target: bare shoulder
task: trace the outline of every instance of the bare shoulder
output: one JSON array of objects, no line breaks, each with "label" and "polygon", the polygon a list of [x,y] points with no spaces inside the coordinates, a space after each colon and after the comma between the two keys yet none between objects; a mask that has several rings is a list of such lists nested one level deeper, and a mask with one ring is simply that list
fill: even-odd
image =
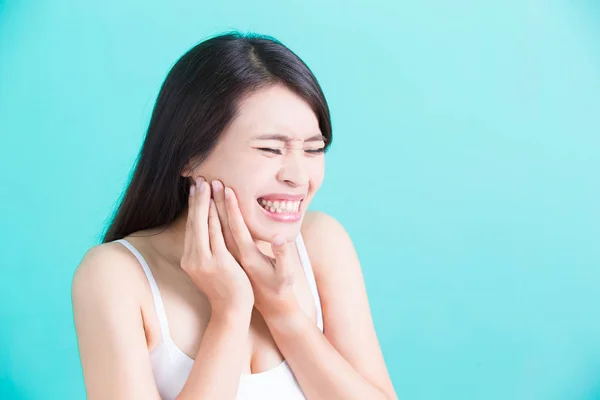
[{"label": "bare shoulder", "polygon": [[311,259],[318,264],[327,263],[327,259],[336,258],[341,254],[355,254],[354,246],[348,233],[342,224],[334,217],[326,213],[319,211],[308,211],[304,219],[301,230],[303,239]]},{"label": "bare shoulder", "polygon": [[129,250],[119,243],[112,242],[95,245],[87,250],[73,274],[72,285],[72,293],[74,301],[83,297],[124,294],[130,297],[134,294],[138,294],[143,282],[143,275],[136,258]]},{"label": "bare shoulder", "polygon": [[302,228],[302,236],[313,267],[315,278],[323,307],[324,333],[328,340],[351,365],[369,381],[386,393],[390,399],[397,399],[383,356],[374,327],[361,266],[353,244],[345,228],[334,217],[322,212],[309,212],[305,217]]},{"label": "bare shoulder", "polygon": [[343,225],[334,217],[324,212],[311,210],[307,212],[303,221],[302,228],[303,238],[308,239],[319,239],[319,240],[328,238],[331,241],[349,239],[349,237]]},{"label": "bare shoulder", "polygon": [[339,224],[339,222],[332,216],[322,211],[312,210],[308,210],[303,221],[302,228],[303,229],[315,227],[315,224],[323,224],[321,223],[330,224]]},{"label": "bare shoulder", "polygon": [[141,307],[141,297],[144,275],[134,255],[120,243],[111,242],[91,247],[84,255],[73,276],[72,283],[72,307],[81,362],[87,395],[89,399],[132,399],[136,398],[151,399],[158,399],[159,395],[152,380],[152,372],[148,357],[148,350]]}]

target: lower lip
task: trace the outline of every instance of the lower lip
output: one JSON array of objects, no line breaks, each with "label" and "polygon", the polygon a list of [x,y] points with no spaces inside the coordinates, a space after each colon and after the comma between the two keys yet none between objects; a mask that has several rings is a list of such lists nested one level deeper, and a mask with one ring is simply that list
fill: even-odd
[{"label": "lower lip", "polygon": [[299,212],[285,212],[279,213],[275,212],[271,212],[267,210],[259,204],[257,202],[257,205],[263,212],[267,217],[273,220],[280,222],[298,222],[301,218],[301,213],[300,211],[302,203],[300,203]]}]

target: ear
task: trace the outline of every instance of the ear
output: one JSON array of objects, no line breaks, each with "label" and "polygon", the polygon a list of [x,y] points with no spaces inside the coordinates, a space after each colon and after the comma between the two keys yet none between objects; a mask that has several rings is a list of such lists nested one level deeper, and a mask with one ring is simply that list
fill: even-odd
[{"label": "ear", "polygon": [[190,162],[187,162],[182,169],[180,173],[180,176],[185,178],[189,178],[193,176],[193,169]]},{"label": "ear", "polygon": [[187,186],[189,187],[194,184],[195,184],[195,180],[192,174],[191,175],[191,171],[183,170],[182,170],[180,174],[181,177],[185,179]]},{"label": "ear", "polygon": [[199,175],[198,167],[202,164],[201,163],[198,157],[196,156],[195,156],[191,158],[186,162],[181,170],[180,175],[183,177],[193,178]]}]

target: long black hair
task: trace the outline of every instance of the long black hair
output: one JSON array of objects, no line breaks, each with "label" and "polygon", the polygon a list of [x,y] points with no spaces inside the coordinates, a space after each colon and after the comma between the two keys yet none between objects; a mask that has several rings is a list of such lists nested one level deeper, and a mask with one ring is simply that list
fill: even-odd
[{"label": "long black hair", "polygon": [[137,231],[163,226],[173,221],[186,208],[189,191],[188,179],[180,175],[189,163],[199,164],[206,158],[236,114],[240,100],[256,90],[277,84],[284,85],[305,100],[316,114],[321,132],[325,138],[327,148],[332,143],[332,132],[329,108],[319,83],[307,65],[294,53],[279,41],[270,36],[233,31],[209,38],[190,49],[176,62],[168,74],[159,92],[144,141],[136,162],[131,180],[104,234],[103,243],[122,238]]}]

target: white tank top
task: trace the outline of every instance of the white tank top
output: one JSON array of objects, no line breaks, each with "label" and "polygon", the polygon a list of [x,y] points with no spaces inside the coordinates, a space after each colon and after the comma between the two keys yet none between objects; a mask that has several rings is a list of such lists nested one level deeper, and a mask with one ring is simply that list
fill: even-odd
[{"label": "white tank top", "polygon": [[[159,343],[150,353],[150,359],[155,382],[162,400],[175,400],[183,388],[195,361],[177,347],[171,338],[165,311],[157,284],[146,261],[139,251],[129,242],[124,239],[114,240],[121,243],[133,253],[140,263],[149,281],[161,330],[161,339]],[[236,400],[302,400],[306,399],[293,373],[285,359],[281,364],[269,370],[254,374],[241,373]],[[300,233],[296,240],[300,260],[315,302],[318,328],[323,332],[323,322],[321,304],[311,264],[302,238]]]}]

